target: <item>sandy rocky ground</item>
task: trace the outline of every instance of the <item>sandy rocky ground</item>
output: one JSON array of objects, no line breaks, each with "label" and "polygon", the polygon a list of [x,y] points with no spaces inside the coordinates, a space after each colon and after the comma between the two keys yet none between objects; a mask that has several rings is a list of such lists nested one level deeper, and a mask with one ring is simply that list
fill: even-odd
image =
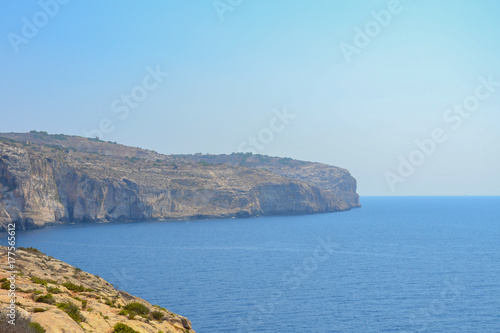
[{"label": "sandy rocky ground", "polygon": [[[8,311],[10,282],[6,279],[11,276],[7,269],[7,247],[0,247],[0,258],[4,259],[0,266],[0,279],[2,287],[0,291],[0,333],[42,332],[53,333],[72,333],[87,332],[106,333],[111,332],[194,333],[189,320],[158,306],[154,306],[142,299],[116,289],[109,283],[103,279],[46,255],[35,249],[17,249],[15,266],[18,271],[16,278],[16,298],[17,318],[15,327],[7,323],[8,319],[6,315]],[[117,323],[123,323],[133,330],[128,330],[121,324],[122,330],[114,328]]]}]

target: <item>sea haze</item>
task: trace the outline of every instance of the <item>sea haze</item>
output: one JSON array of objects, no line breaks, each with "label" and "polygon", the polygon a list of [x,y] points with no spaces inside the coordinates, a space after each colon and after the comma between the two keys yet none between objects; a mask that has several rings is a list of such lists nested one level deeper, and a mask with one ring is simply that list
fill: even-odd
[{"label": "sea haze", "polygon": [[[49,255],[104,278],[117,287],[189,318],[198,333],[250,332],[469,332],[500,333],[500,197],[362,197],[362,208],[340,213],[313,215],[224,220],[64,225],[18,233],[18,246],[35,247]],[[6,246],[6,235],[0,242]]]}]

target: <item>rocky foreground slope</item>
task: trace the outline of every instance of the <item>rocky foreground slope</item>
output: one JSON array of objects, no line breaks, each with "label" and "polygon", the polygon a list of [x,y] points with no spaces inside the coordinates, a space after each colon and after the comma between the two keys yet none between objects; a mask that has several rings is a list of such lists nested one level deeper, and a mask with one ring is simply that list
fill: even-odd
[{"label": "rocky foreground slope", "polygon": [[[85,272],[68,264],[55,259],[31,248],[25,249],[19,248],[16,252],[16,268],[18,272],[15,282],[16,306],[16,326],[8,323],[8,318],[10,299],[8,294],[11,288],[9,272],[4,269],[4,264],[0,265],[0,332],[7,333],[43,332],[50,333],[82,333],[86,332],[107,333],[115,332],[164,333],[194,333],[189,320],[158,306],[154,306],[144,300],[113,288],[111,284],[99,277]],[[1,258],[7,258],[7,247],[0,246]]]},{"label": "rocky foreground slope", "polygon": [[18,229],[36,228],[55,223],[92,221],[103,222],[122,220],[179,219],[245,217],[264,215],[302,214],[341,211],[359,206],[359,198],[356,192],[356,181],[347,170],[323,164],[298,161],[290,159],[247,154],[217,155],[164,155],[151,151],[93,139],[32,131],[28,133],[0,133],[0,231],[5,229],[7,223],[16,222]]}]

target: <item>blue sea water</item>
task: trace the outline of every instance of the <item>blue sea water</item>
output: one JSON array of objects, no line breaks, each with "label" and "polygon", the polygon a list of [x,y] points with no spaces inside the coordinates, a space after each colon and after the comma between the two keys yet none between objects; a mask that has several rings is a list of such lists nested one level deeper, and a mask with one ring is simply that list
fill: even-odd
[{"label": "blue sea water", "polygon": [[500,197],[362,197],[362,208],[340,213],[313,215],[224,220],[64,225],[17,233],[18,246],[33,246],[50,255],[110,281],[117,287],[189,318],[198,333],[253,332],[500,332]]}]

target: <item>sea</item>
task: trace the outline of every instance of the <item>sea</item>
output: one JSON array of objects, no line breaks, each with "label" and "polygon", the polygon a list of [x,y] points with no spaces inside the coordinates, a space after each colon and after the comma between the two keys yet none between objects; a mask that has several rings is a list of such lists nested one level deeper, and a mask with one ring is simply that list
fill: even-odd
[{"label": "sea", "polygon": [[[190,319],[197,333],[354,332],[453,332],[500,333],[500,197],[454,197],[361,197],[362,208],[337,213],[293,216],[271,216],[243,219],[236,219],[60,225],[37,230],[17,231],[17,246],[34,247],[47,254],[105,279],[118,288]],[[0,244],[7,245],[7,235],[3,232]]]}]

